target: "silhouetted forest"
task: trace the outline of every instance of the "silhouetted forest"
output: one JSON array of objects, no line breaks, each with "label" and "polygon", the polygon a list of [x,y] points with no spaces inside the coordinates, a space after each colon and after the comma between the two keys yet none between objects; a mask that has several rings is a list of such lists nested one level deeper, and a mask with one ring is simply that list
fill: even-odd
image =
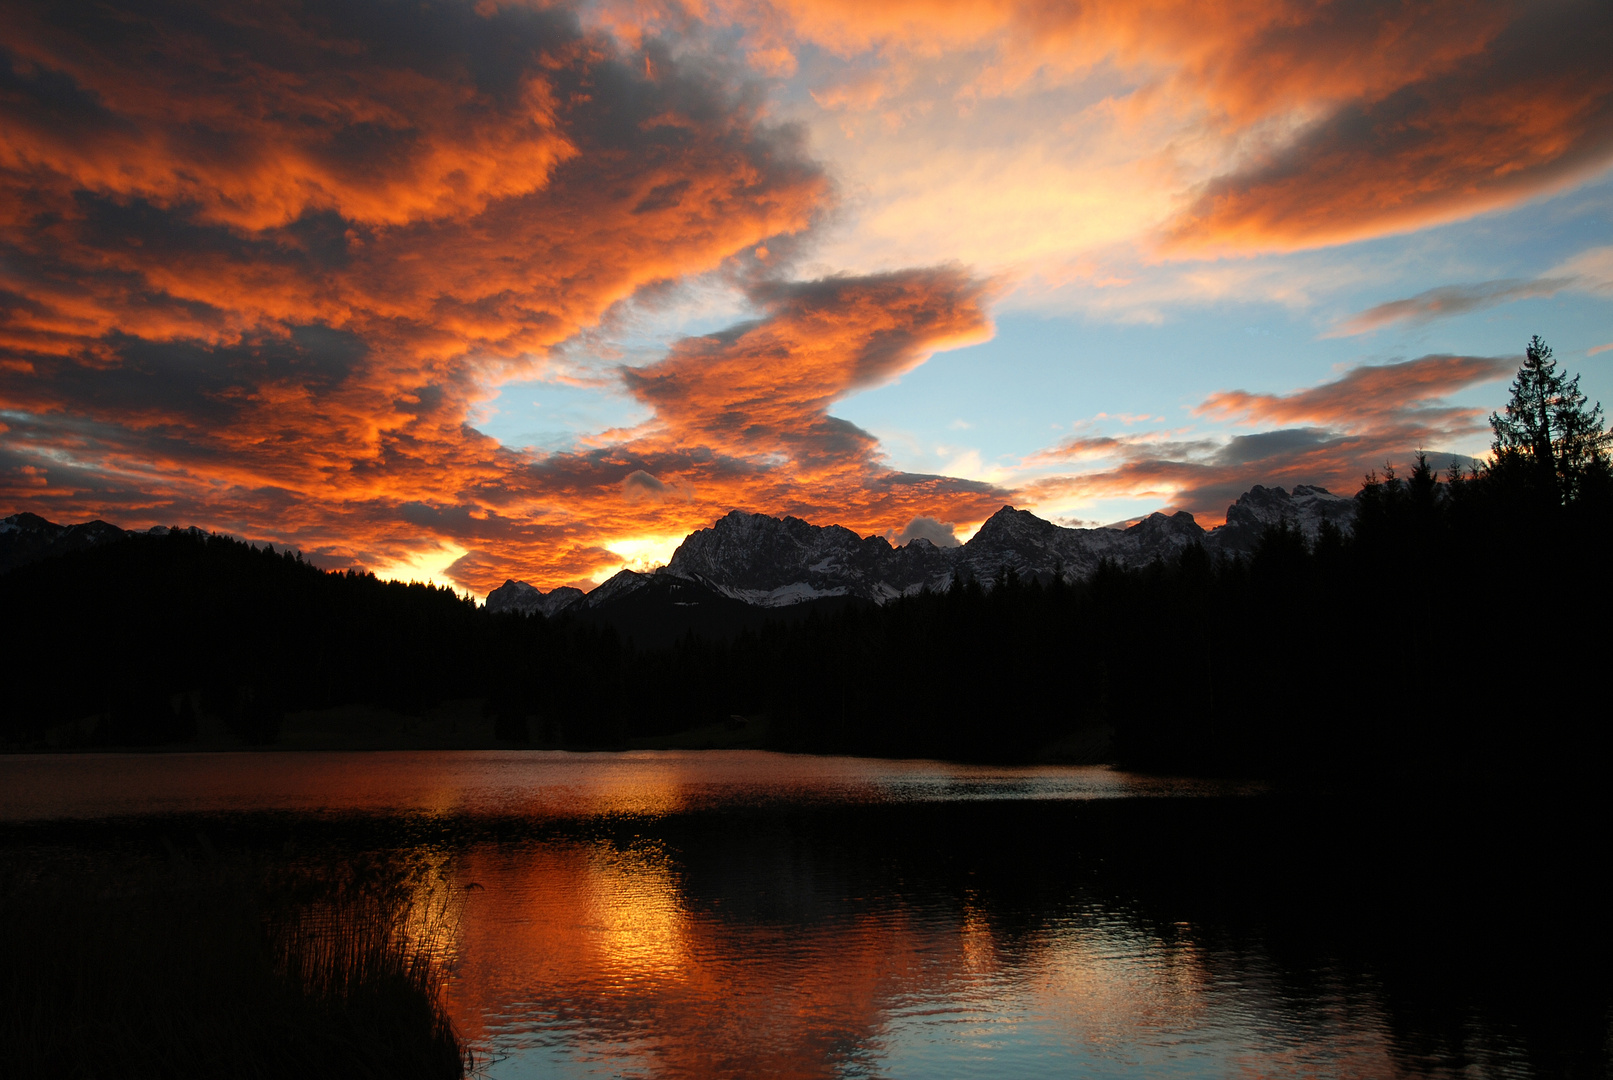
[{"label": "silhouetted forest", "polygon": [[216,713],[246,743],[272,742],[279,717],[287,710],[361,701],[406,708],[461,692],[474,668],[480,619],[474,604],[443,588],[380,581],[369,575],[324,572],[295,556],[224,537],[175,532],[162,536],[133,535],[114,543],[41,561],[0,577],[0,606],[7,614],[5,734],[10,742],[36,737],[47,725],[92,715],[99,726],[91,739],[113,744],[159,744],[194,736],[198,712]]},{"label": "silhouetted forest", "polygon": [[1254,775],[1549,772],[1600,759],[1608,741],[1602,671],[1613,497],[1602,421],[1536,338],[1505,412],[1492,418],[1497,440],[1487,468],[1441,474],[1423,457],[1402,477],[1391,468],[1365,478],[1352,532],[1326,528],[1312,540],[1284,524],[1268,531],[1250,558],[1213,559],[1199,546],[1139,571],[1106,566],[1090,581],[956,581],[944,591],[747,626],[732,636],[687,634],[668,648],[638,649],[618,628],[582,617],[490,615],[447,590],[323,572],[293,557],[221,537],[142,536],[36,563],[0,578],[0,606],[6,613],[4,742],[36,746],[50,725],[77,720],[92,744],[180,743],[194,734],[198,714],[220,717],[243,742],[272,742],[284,712],[362,702],[413,712],[451,698],[479,698],[508,742],[602,748],[746,718],[764,718],[765,743],[783,749],[1001,761],[1085,753],[1141,768]]}]

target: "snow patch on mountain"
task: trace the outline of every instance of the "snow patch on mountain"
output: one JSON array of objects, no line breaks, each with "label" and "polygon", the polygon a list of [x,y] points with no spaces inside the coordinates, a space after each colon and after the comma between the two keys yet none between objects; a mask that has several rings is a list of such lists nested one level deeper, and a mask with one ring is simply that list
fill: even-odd
[{"label": "snow patch on mountain", "polygon": [[1326,489],[1302,485],[1294,489],[1255,487],[1228,509],[1227,524],[1207,531],[1188,513],[1155,513],[1125,529],[1063,527],[1007,505],[987,520],[966,544],[945,549],[922,537],[895,549],[881,536],[860,537],[841,526],[815,526],[794,517],[778,518],[736,511],[688,537],[660,572],[699,581],[726,595],[762,606],[775,607],[824,596],[853,595],[880,602],[927,588],[946,588],[956,575],[981,581],[987,588],[1003,570],[1046,581],[1056,574],[1071,582],[1091,577],[1105,559],[1127,568],[1176,558],[1189,546],[1197,543],[1210,552],[1228,555],[1251,552],[1265,528],[1285,519],[1313,539],[1325,521],[1347,529],[1354,516],[1354,500],[1327,493]]},{"label": "snow patch on mountain", "polygon": [[1303,533],[1308,540],[1314,541],[1324,523],[1330,523],[1345,532],[1354,524],[1355,502],[1352,498],[1332,494],[1322,487],[1298,485],[1290,492],[1280,487],[1269,488],[1258,485],[1242,495],[1228,510],[1225,524],[1212,532],[1217,547],[1224,551],[1252,551],[1265,529],[1285,521]]},{"label": "snow patch on mountain", "polygon": [[627,569],[623,569],[586,594],[582,602],[584,607],[595,608],[606,602],[631,593],[649,584],[652,576]]},{"label": "snow patch on mountain", "polygon": [[733,511],[708,528],[691,533],[659,572],[698,581],[728,596],[765,607],[778,607],[826,596],[852,595],[883,599],[947,576],[945,551],[927,542],[894,549],[883,536],[862,537],[840,525],[816,526],[794,517],[779,518]]},{"label": "snow patch on mountain", "polygon": [[567,586],[561,586],[547,593],[523,581],[506,580],[503,585],[491,591],[486,598],[486,609],[493,613],[514,612],[526,615],[539,614],[550,617],[583,600],[586,595],[582,590]]}]

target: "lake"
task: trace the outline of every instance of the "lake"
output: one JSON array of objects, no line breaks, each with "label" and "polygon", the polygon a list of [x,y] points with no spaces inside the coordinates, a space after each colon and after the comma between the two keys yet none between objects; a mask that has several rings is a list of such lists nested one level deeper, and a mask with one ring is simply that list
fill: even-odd
[{"label": "lake", "polygon": [[0,824],[10,861],[65,847],[251,847],[304,859],[341,859],[364,850],[409,850],[436,861],[465,902],[451,960],[449,1007],[489,1077],[1512,1077],[1608,1074],[1610,1027],[1605,910],[1588,865],[1598,860],[1561,820],[1467,806],[1434,810],[1370,798],[1292,799],[1245,784],[1159,779],[1088,767],[996,767],[711,751],[622,753],[440,752],[53,755],[0,757]]}]

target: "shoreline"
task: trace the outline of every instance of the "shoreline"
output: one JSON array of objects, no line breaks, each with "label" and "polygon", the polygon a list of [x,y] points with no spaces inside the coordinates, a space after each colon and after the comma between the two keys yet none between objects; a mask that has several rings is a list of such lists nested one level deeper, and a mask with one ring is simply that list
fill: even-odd
[{"label": "shoreline", "polygon": [[526,739],[501,738],[496,718],[484,715],[484,698],[448,700],[415,716],[380,706],[350,705],[286,713],[273,740],[256,744],[237,738],[218,718],[199,716],[197,738],[154,745],[122,745],[92,742],[97,716],[51,726],[43,745],[0,746],[0,755],[110,753],[308,752],[327,751],[559,751],[597,753],[650,750],[763,750],[824,756],[861,756],[885,759],[954,760],[963,763],[1106,765],[1120,767],[1111,754],[1115,732],[1106,725],[1083,727],[1064,736],[1027,758],[937,758],[932,755],[873,755],[782,745],[770,720],[764,716],[739,716],[674,733],[630,738],[615,746],[567,741],[558,725],[531,722]]}]

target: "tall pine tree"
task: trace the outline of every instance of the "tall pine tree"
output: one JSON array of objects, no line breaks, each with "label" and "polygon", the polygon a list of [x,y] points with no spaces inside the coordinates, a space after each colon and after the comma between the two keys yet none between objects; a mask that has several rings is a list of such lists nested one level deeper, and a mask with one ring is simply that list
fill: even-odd
[{"label": "tall pine tree", "polygon": [[1550,348],[1536,335],[1527,346],[1525,359],[1511,387],[1511,398],[1502,413],[1491,413],[1490,423],[1495,434],[1491,471],[1494,476],[1521,481],[1555,503],[1573,502],[1588,484],[1600,483],[1607,477],[1613,434],[1604,429],[1601,403],[1587,408],[1588,398],[1579,390],[1579,377],[1558,369]]}]

